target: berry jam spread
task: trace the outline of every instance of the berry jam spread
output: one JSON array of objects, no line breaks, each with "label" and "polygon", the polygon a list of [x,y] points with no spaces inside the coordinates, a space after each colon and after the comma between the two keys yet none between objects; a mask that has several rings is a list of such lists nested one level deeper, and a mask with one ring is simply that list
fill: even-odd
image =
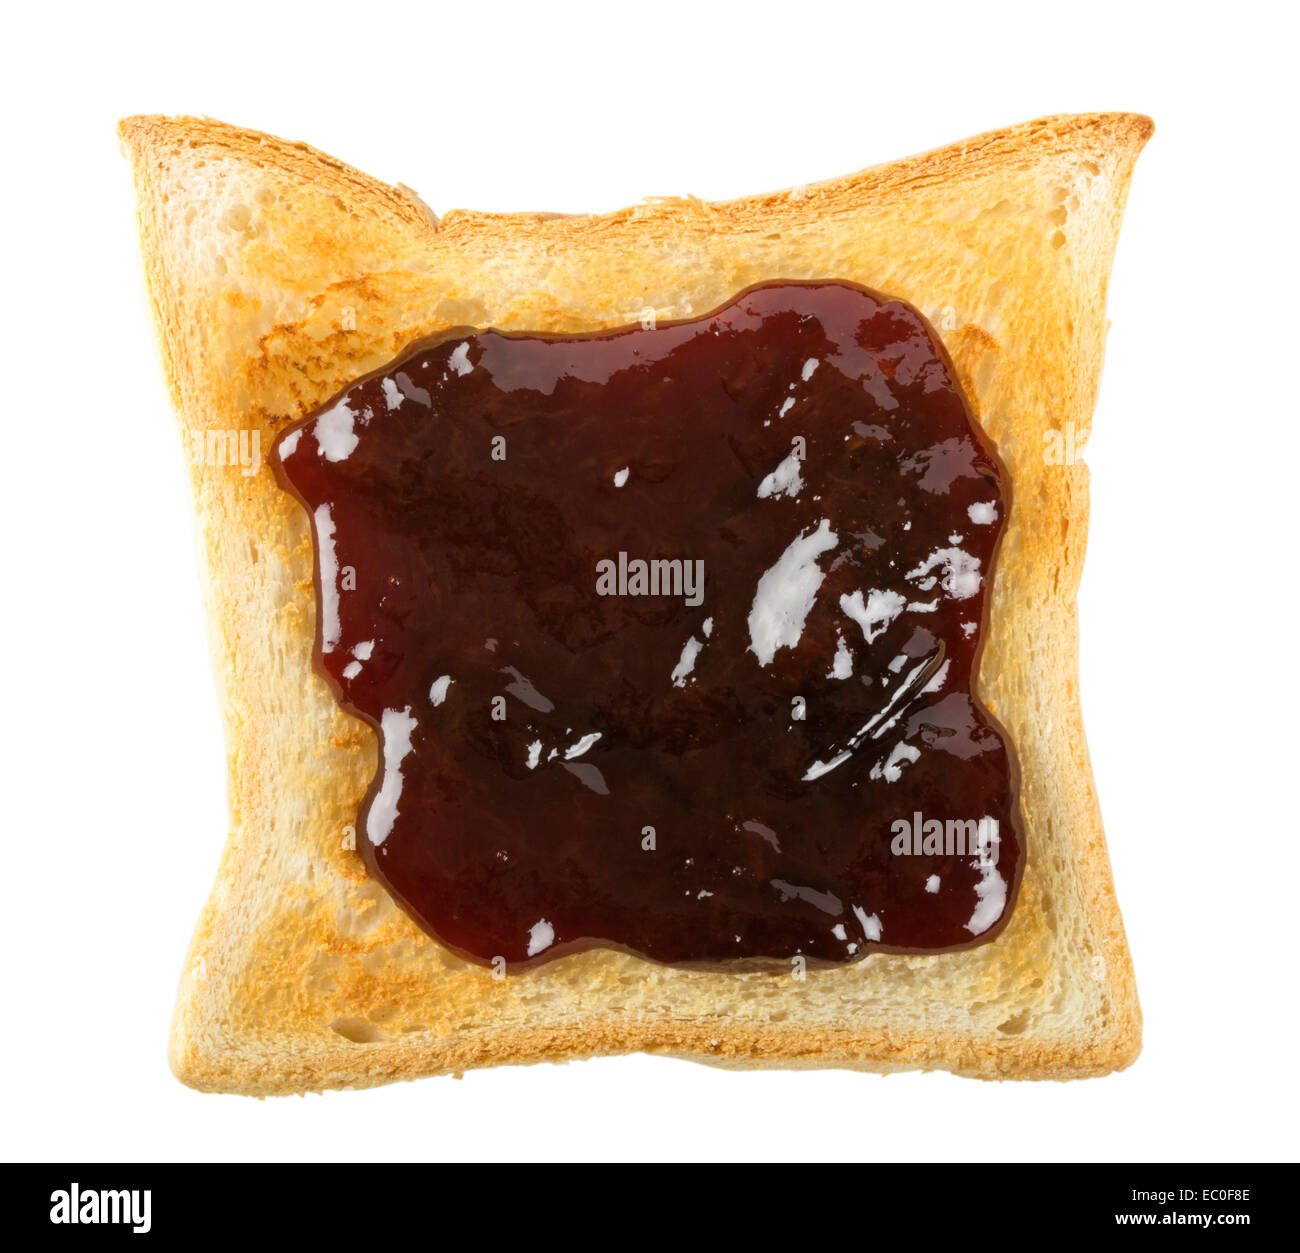
[{"label": "berry jam spread", "polygon": [[623,949],[662,963],[848,962],[875,951],[930,952],[974,945],[998,934],[1013,905],[1024,854],[1010,739],[972,694],[995,555],[1010,501],[1004,471],[971,416],[946,353],[915,309],[851,284],[778,282],[753,287],[708,317],[576,337],[469,332],[422,345],[289,430],[276,444],[276,471],[312,516],[316,549],[318,665],[344,706],[380,733],[379,766],[357,822],[367,868],[429,933],[463,956],[511,969],[596,945]]}]

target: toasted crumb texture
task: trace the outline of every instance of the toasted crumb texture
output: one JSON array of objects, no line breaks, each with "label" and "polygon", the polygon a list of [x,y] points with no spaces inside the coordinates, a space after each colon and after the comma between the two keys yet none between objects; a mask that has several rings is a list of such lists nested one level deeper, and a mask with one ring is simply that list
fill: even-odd
[{"label": "toasted crumb texture", "polygon": [[[1104,349],[1106,283],[1133,165],[1153,126],[1138,114],[1051,116],[819,185],[723,203],[667,198],[598,217],[449,213],[440,222],[410,191],[381,183],[309,147],[199,118],[131,117],[119,126],[137,188],[146,274],[171,394],[193,457],[191,468],[213,655],[228,744],[230,835],[213,892],[201,916],[182,978],[170,1049],[174,1073],[195,1088],[262,1095],[367,1085],[476,1067],[649,1050],[732,1067],[941,1068],[983,1078],[1075,1078],[1125,1067],[1140,1050],[1140,1010],[1111,877],[1079,710],[1076,605],[1088,520],[1088,468],[1052,454],[1069,435],[1081,447],[1089,431]],[[431,941],[364,872],[351,827],[377,761],[372,730],[343,712],[313,668],[313,552],[306,514],[264,467],[250,476],[220,461],[221,432],[256,432],[264,461],[277,432],[420,337],[460,325],[565,333],[704,313],[760,280],[847,279],[910,301],[931,319],[1012,476],[1014,504],[997,568],[979,691],[1013,736],[1021,761],[1028,866],[1011,923],[994,943],[938,956],[873,955],[855,965],[790,975],[700,973],[595,950],[500,980]]]}]

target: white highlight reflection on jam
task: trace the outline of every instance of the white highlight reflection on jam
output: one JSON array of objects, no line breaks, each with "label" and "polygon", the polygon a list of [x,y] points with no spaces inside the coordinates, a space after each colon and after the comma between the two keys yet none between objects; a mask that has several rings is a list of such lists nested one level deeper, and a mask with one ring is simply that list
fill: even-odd
[{"label": "white highlight reflection on jam", "polygon": [[816,561],[820,556],[836,547],[839,538],[830,528],[829,519],[822,518],[815,531],[802,533],[791,542],[776,563],[759,578],[748,620],[750,648],[762,666],[770,665],[779,648],[795,648],[798,644],[808,615],[825,576]]},{"label": "white highlight reflection on jam", "polygon": [[367,834],[373,845],[382,845],[389,834],[399,813],[398,805],[403,787],[402,763],[412,751],[412,735],[418,725],[408,706],[404,710],[384,709],[381,719],[381,731],[383,738],[383,771],[381,787],[371,803],[366,824]]}]

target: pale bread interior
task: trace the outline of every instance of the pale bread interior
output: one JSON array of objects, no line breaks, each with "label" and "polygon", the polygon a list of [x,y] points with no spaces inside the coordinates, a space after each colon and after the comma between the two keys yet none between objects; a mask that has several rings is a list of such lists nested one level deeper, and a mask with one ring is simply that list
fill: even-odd
[{"label": "pale bread interior", "polygon": [[833,1065],[876,1070],[927,1067],[984,1077],[1080,1077],[1129,1064],[1140,1049],[1140,1016],[1084,741],[1077,682],[1075,601],[1087,529],[1087,467],[1045,458],[1045,434],[1069,429],[1087,438],[1102,359],[1106,284],[1133,163],[1153,127],[1137,114],[1052,117],[824,184],[722,204],[666,199],[600,217],[450,213],[440,223],[412,193],[384,185],[310,148],[205,120],[133,117],[120,126],[137,184],[146,271],[169,382],[188,439],[208,431],[257,430],[264,458],[276,433],[417,338],[460,324],[563,333],[707,312],[752,283],[775,278],[845,278],[910,301],[930,317],[1011,474],[1014,503],[996,574],[979,691],[1013,736],[1020,758],[1029,859],[1012,921],[997,941],[969,951],[926,957],[882,955],[805,977],[690,972],[599,949],[501,980],[432,942],[365,873],[346,836],[376,765],[374,733],[343,713],[310,663],[315,614],[308,519],[270,474],[195,463],[192,468],[214,663],[227,734],[231,836],[182,977],[170,1055],[177,1076],[200,1089],[266,1094],[375,1083],[469,1067],[648,1049],[725,1065]]}]

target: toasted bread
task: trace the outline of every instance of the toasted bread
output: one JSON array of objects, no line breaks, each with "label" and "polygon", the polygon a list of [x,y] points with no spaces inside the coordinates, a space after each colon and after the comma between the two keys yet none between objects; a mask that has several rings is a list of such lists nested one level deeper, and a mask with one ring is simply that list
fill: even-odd
[{"label": "toasted bread", "polygon": [[978,692],[1013,738],[1019,755],[1028,862],[1012,920],[995,941],[964,951],[926,956],[883,954],[795,978],[660,966],[621,952],[593,948],[502,979],[431,940],[366,874],[352,841],[358,808],[377,766],[375,733],[342,710],[313,665],[313,549],[307,515],[264,465],[256,473],[194,457],[191,470],[214,661],[228,743],[230,834],[214,890],[199,922],[181,982],[170,1053],[176,1075],[200,1090],[269,1094],[366,1085],[475,1067],[649,1050],[730,1067],[938,1068],[985,1078],[1073,1078],[1127,1066],[1140,1049],[1140,1014],[1084,739],[1077,679],[1076,599],[1088,522],[1088,468],[1051,454],[1054,439],[1086,440],[1102,365],[1107,280],[1133,165],[1153,126],[1137,114],[1050,117],[826,183],[724,203],[665,198],[599,217],[451,212],[440,221],[411,191],[385,185],[309,147],[206,120],[135,116],[119,126],[136,182],[147,280],[174,405],[192,448],[215,432],[253,432],[265,452],[279,432],[419,339],[461,325],[550,333],[591,331],[634,322],[648,306],[665,320],[703,313],[763,279],[843,278],[911,302],[931,319],[1012,479],[1014,503],[997,565]]}]

